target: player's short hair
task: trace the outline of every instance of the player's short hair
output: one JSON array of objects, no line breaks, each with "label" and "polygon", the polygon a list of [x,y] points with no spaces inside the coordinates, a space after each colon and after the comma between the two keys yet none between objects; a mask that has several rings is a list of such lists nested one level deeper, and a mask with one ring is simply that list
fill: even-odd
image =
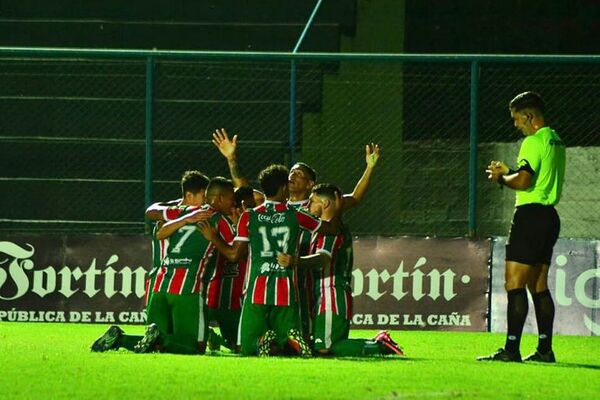
[{"label": "player's short hair", "polygon": [[206,191],[206,198],[207,202],[208,202],[217,196],[221,194],[225,193],[229,191],[234,192],[234,187],[232,182],[224,177],[218,176],[212,178],[208,184]]},{"label": "player's short hair", "polygon": [[188,170],[183,173],[181,180],[181,188],[182,196],[185,197],[185,193],[189,192],[195,195],[200,192],[205,191],[209,183],[209,178],[205,175],[199,171],[195,170]]},{"label": "player's short hair", "polygon": [[243,186],[236,189],[234,195],[235,201],[235,205],[237,208],[241,208],[243,204],[241,203],[245,200],[254,199],[254,191],[252,187],[247,186]]},{"label": "player's short hair", "polygon": [[263,169],[259,174],[258,179],[261,186],[262,190],[267,197],[271,197],[277,194],[277,192],[281,186],[286,186],[288,183],[288,179],[289,171],[287,167],[283,165],[277,164],[273,164]]},{"label": "player's short hair", "polygon": [[528,91],[519,94],[512,99],[509,104],[509,109],[516,111],[520,111],[526,109],[533,109],[539,111],[542,115],[545,111],[545,104],[540,94],[536,92],[532,91]]},{"label": "player's short hair", "polygon": [[307,164],[303,162],[296,162],[291,168],[298,167],[301,169],[307,174],[308,178],[314,182],[318,181],[317,180],[317,175],[315,169],[314,169]]},{"label": "player's short hair", "polygon": [[334,202],[337,194],[340,198],[342,195],[341,191],[337,185],[329,183],[320,183],[313,187],[312,192],[316,195],[320,197],[324,197]]}]

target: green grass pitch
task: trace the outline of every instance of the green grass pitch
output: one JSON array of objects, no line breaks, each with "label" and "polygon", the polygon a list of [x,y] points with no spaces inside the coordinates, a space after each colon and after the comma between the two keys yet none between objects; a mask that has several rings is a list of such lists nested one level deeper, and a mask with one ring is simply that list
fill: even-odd
[{"label": "green grass pitch", "polygon": [[[343,359],[241,358],[224,352],[209,356],[182,356],[163,354],[134,354],[123,351],[91,353],[88,346],[108,327],[103,325],[17,323],[1,322],[0,327],[0,399],[54,399],[59,398],[82,399],[170,399],[317,399],[472,398],[490,398],[591,399],[600,398],[600,337],[580,337],[558,336],[553,343],[558,361],[556,365],[475,362],[475,356],[491,353],[503,344],[504,336],[500,334],[409,331],[396,331],[391,334],[405,349],[407,357],[403,359],[392,356],[377,358]],[[523,338],[522,350],[524,355],[535,348],[536,336],[528,335]],[[371,337],[375,331],[351,331],[352,337]],[[124,327],[129,333],[141,333],[144,327]]]}]

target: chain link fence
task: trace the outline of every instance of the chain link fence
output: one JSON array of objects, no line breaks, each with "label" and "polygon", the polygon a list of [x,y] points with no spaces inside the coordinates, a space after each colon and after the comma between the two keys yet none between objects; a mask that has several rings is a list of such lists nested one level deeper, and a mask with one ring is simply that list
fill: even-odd
[{"label": "chain link fence", "polygon": [[[349,60],[348,54],[297,59],[296,150],[290,147],[290,59],[283,55],[259,58],[241,54],[226,59],[200,53],[180,58],[156,56],[152,79],[148,79],[146,58],[90,58],[82,54],[75,58],[10,57],[0,55],[0,140],[1,230],[56,232],[144,232],[146,132],[152,132],[152,201],[179,198],[179,178],[186,169],[199,169],[211,176],[228,174],[226,162],[210,142],[212,132],[219,127],[240,135],[238,165],[255,185],[258,172],[269,163],[291,164],[293,155],[316,168],[319,182],[334,182],[350,193],[365,168],[364,145],[373,141],[382,147],[382,156],[364,202],[346,217],[355,234],[442,236],[466,236],[473,221],[478,236],[506,235],[514,203],[514,193],[486,182],[485,167],[492,158],[515,164],[521,134],[513,128],[507,105],[513,95],[526,90],[538,90],[548,102],[548,120],[568,145],[568,166],[563,198],[558,208],[563,222],[562,237],[600,237],[600,193],[598,89],[600,82],[600,64],[539,62],[535,63],[479,63],[477,159],[474,176],[470,171],[471,64],[468,59],[442,61],[423,57]],[[476,192],[476,213],[470,213],[469,185],[477,181]],[[153,100],[151,109],[146,107],[149,81]]]}]

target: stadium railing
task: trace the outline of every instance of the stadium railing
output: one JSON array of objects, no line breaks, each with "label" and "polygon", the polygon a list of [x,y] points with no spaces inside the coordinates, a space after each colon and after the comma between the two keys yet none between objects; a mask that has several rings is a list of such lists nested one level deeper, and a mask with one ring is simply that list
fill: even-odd
[{"label": "stadium railing", "polygon": [[562,237],[600,238],[600,175],[597,167],[600,156],[599,117],[600,56],[355,54],[170,51],[15,48],[0,48],[0,181],[2,185],[0,231],[142,233],[145,229],[143,210],[149,202],[179,197],[178,178],[185,169],[199,169],[211,175],[227,175],[227,165],[210,142],[212,132],[219,127],[239,135],[239,165],[255,185],[256,173],[267,164],[306,161],[317,169],[319,181],[337,183],[349,193],[364,169],[364,144],[377,141],[382,148],[382,157],[365,202],[347,217],[356,234],[478,237],[507,234],[515,194],[486,182],[485,167],[492,158],[515,165],[520,135],[512,126],[507,104],[514,95],[525,90],[539,90],[548,104],[548,120],[567,144],[568,166],[563,198],[558,208],[562,218]]}]

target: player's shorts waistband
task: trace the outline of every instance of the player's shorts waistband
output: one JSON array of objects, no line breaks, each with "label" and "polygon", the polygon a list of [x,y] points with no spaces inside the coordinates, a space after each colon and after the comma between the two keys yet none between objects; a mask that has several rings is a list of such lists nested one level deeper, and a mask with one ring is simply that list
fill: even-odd
[{"label": "player's shorts waistband", "polygon": [[539,203],[529,203],[525,204],[519,205],[514,208],[519,209],[536,209],[534,208],[543,209],[554,209],[554,205],[547,205]]}]

